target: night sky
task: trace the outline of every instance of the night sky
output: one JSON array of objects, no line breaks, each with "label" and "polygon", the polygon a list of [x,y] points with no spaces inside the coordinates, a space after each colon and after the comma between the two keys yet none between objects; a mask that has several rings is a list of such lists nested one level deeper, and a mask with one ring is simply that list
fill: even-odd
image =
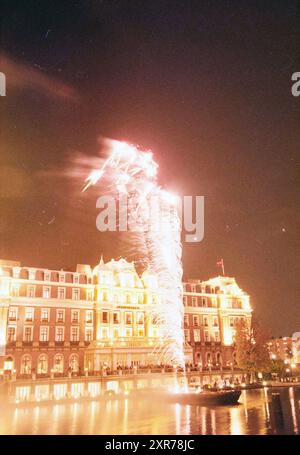
[{"label": "night sky", "polygon": [[288,335],[300,330],[300,305],[299,122],[300,100],[291,95],[291,74],[300,69],[297,53],[300,48],[300,27],[296,1],[210,1],[142,0],[15,1],[2,2],[0,70],[7,76],[7,96],[0,98],[1,113],[0,186],[0,258],[21,260],[22,265],[74,269],[77,263],[97,264],[103,252],[105,261],[125,254],[125,247],[118,235],[97,232],[95,222],[97,214],[94,192],[81,194],[83,180],[74,176],[74,157],[82,156],[93,158],[99,154],[99,136],[123,140],[139,145],[144,149],[152,149],[159,164],[159,177],[161,184],[181,195],[203,195],[205,199],[205,237],[201,243],[184,244],[184,277],[206,279],[220,273],[214,264],[223,257],[226,275],[235,276],[241,287],[249,293],[257,316],[276,335]]}]

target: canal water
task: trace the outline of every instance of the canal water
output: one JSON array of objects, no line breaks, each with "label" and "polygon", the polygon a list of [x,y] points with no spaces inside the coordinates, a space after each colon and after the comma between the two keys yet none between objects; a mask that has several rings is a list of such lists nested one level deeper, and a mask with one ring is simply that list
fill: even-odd
[{"label": "canal water", "polygon": [[136,434],[151,435],[167,434],[172,435],[216,435],[223,434],[238,435],[299,434],[300,423],[299,418],[299,395],[298,390],[289,387],[284,391],[283,398],[282,425],[272,419],[272,406],[270,406],[270,390],[264,389],[242,391],[239,405],[210,408],[197,406],[173,404],[150,400],[137,400],[129,397],[116,400],[57,403],[50,404],[34,404],[19,406],[8,406],[0,410],[0,434],[61,434],[70,435],[83,434],[132,435]]}]

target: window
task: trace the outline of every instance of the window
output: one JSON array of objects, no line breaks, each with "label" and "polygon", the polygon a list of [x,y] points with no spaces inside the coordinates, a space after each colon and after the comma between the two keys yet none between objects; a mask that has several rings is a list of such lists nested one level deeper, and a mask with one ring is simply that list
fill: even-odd
[{"label": "window", "polygon": [[59,273],[59,281],[60,283],[64,283],[65,281],[65,273]]},{"label": "window", "polygon": [[137,313],[137,324],[142,325],[144,324],[144,313]]},{"label": "window", "polygon": [[144,337],[144,329],[143,328],[139,328],[138,331],[138,337]]},{"label": "window", "polygon": [[36,297],[35,296],[35,286],[28,286],[27,289],[27,297],[32,298]]},{"label": "window", "polygon": [[45,287],[44,285],[43,290],[43,298],[50,298],[51,294],[50,289],[50,287]]},{"label": "window", "polygon": [[79,370],[79,366],[78,355],[76,354],[71,354],[69,361],[69,366],[72,372],[78,372]]},{"label": "window", "polygon": [[206,298],[202,298],[202,305],[203,307],[207,307],[207,299]]},{"label": "window", "polygon": [[32,342],[32,337],[33,329],[30,325],[30,327],[26,326],[28,327],[24,327],[23,340],[25,342]]},{"label": "window", "polygon": [[187,304],[187,296],[184,295],[183,298],[183,305],[186,306]]},{"label": "window", "polygon": [[184,336],[186,341],[190,341],[190,331],[186,329],[184,331]]},{"label": "window", "polygon": [[10,342],[15,342],[16,340],[16,327],[14,326],[8,326],[7,333],[7,341]]},{"label": "window", "polygon": [[108,337],[109,332],[107,328],[103,328],[102,331],[102,338],[107,339]]},{"label": "window", "polygon": [[192,306],[195,307],[197,306],[197,298],[196,297],[192,297]]},{"label": "window", "polygon": [[50,281],[50,271],[45,271],[44,274],[44,281]]},{"label": "window", "polygon": [[63,355],[61,354],[56,354],[54,358],[54,369],[55,373],[63,373],[64,366],[64,362]]},{"label": "window", "polygon": [[191,292],[194,292],[192,293],[196,292],[196,285],[191,285]]},{"label": "window", "polygon": [[125,332],[125,336],[130,338],[131,336],[132,338],[133,331],[132,333],[132,328],[126,328]]},{"label": "window", "polygon": [[31,372],[31,356],[29,354],[25,354],[22,358],[21,363],[21,374],[30,374]]},{"label": "window", "polygon": [[204,331],[204,338],[205,342],[209,342],[210,340],[210,336],[208,331]]},{"label": "window", "polygon": [[108,313],[107,311],[103,311],[102,314],[102,323],[107,324],[108,322]]},{"label": "window", "polygon": [[41,322],[49,322],[50,317],[49,319],[50,310],[47,308],[42,308],[41,311]]},{"label": "window", "polygon": [[48,359],[47,355],[43,354],[41,354],[38,359],[37,370],[37,374],[46,374],[48,370]]},{"label": "window", "polygon": [[49,327],[45,326],[41,326],[40,329],[40,342],[48,342],[49,338]]},{"label": "window", "polygon": [[189,320],[188,315],[184,315],[184,326],[187,327],[189,326]]},{"label": "window", "polygon": [[78,274],[74,274],[73,277],[73,282],[76,284],[80,283],[79,282],[79,275]]},{"label": "window", "polygon": [[125,315],[125,324],[128,325],[132,325],[132,313],[130,312],[126,312]]},{"label": "window", "polygon": [[126,293],[125,298],[125,302],[128,304],[132,303],[131,302],[131,297],[129,293]]},{"label": "window", "polygon": [[8,313],[9,320],[16,320],[17,318],[17,307],[11,307],[13,306],[9,307],[9,315]]},{"label": "window", "polygon": [[113,323],[116,324],[120,324],[120,313],[118,312],[114,312],[113,315]]},{"label": "window", "polygon": [[58,309],[56,312],[56,322],[61,323],[63,323],[65,319],[65,311],[62,309]]},{"label": "window", "polygon": [[118,328],[114,328],[113,331],[113,337],[115,338],[119,338],[119,329]]},{"label": "window", "polygon": [[218,331],[217,330],[214,334],[215,343],[216,342],[220,342],[220,335]]},{"label": "window", "polygon": [[205,327],[208,327],[208,317],[204,316],[203,319],[203,323]]},{"label": "window", "polygon": [[79,340],[79,327],[71,327],[71,342],[78,342]]},{"label": "window", "polygon": [[32,322],[34,318],[34,308],[28,307],[26,307],[25,310],[25,321],[27,321],[28,323],[28,321]]},{"label": "window", "polygon": [[234,325],[234,318],[230,318],[230,327],[233,327]]},{"label": "window", "polygon": [[72,299],[75,300],[79,300],[80,298],[80,290],[77,288],[73,288],[72,291]]},{"label": "window", "polygon": [[193,324],[196,328],[197,327],[199,326],[199,316],[197,315],[193,315]]},{"label": "window", "polygon": [[86,292],[86,299],[90,301],[91,300],[93,300],[93,290],[91,289],[87,289]]},{"label": "window", "polygon": [[12,290],[12,295],[15,297],[19,297],[19,285],[13,285]]},{"label": "window", "polygon": [[214,317],[213,322],[214,327],[218,327],[218,318],[216,317]]},{"label": "window", "polygon": [[64,340],[64,327],[56,327],[55,340],[57,342],[63,342]]},{"label": "window", "polygon": [[71,313],[71,323],[76,324],[80,323],[79,322],[79,310],[72,310]]},{"label": "window", "polygon": [[65,299],[65,288],[61,287],[59,287],[58,290],[58,298],[61,299]]},{"label": "window", "polygon": [[194,342],[200,342],[200,329],[194,329]]},{"label": "window", "polygon": [[87,342],[91,342],[93,338],[93,328],[89,327],[85,329],[85,341]]},{"label": "window", "polygon": [[35,273],[36,273],[34,269],[29,269],[28,274],[29,281],[30,280],[35,280]]},{"label": "window", "polygon": [[20,267],[13,267],[13,277],[15,278],[19,278],[20,276]]},{"label": "window", "polygon": [[86,317],[85,319],[86,323],[93,323],[93,311],[91,310],[87,310],[86,313]]}]

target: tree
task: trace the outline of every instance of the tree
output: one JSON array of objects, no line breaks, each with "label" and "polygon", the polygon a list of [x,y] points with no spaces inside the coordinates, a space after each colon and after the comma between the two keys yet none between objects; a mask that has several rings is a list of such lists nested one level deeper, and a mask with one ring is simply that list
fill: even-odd
[{"label": "tree", "polygon": [[236,347],[236,359],[238,367],[247,372],[251,379],[259,372],[270,372],[271,364],[269,353],[267,346],[267,335],[266,331],[263,331],[259,323],[255,320],[252,321],[252,327],[249,327],[246,320],[240,320],[236,325],[235,345]]}]

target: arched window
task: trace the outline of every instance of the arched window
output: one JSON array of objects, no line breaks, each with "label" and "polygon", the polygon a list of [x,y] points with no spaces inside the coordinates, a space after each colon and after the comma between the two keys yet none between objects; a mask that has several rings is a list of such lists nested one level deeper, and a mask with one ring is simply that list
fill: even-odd
[{"label": "arched window", "polygon": [[37,370],[37,374],[47,374],[48,370],[48,358],[46,354],[41,354],[38,359]]},{"label": "arched window", "polygon": [[26,354],[22,357],[21,362],[21,366],[20,370],[21,374],[30,374],[31,372],[31,356],[28,354]]},{"label": "arched window", "polygon": [[56,354],[54,358],[54,372],[57,373],[63,373],[64,369],[64,359],[62,354]]},{"label": "arched window", "polygon": [[69,362],[69,366],[72,372],[78,372],[79,370],[79,364],[78,355],[76,354],[72,354],[70,357]]},{"label": "arched window", "polygon": [[206,362],[207,366],[211,365],[211,353],[209,352],[207,353],[206,354]]},{"label": "arched window", "polygon": [[236,352],[233,352],[232,357],[234,366],[235,365],[237,364],[236,358],[236,354],[237,356]]},{"label": "arched window", "polygon": [[216,356],[216,360],[217,366],[221,366],[222,364],[222,357],[220,352],[217,352]]}]

